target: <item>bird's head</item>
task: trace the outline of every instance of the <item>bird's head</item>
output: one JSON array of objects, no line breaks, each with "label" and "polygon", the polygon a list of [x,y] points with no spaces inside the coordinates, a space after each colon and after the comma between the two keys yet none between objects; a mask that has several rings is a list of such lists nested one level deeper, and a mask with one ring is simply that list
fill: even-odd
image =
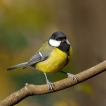
[{"label": "bird's head", "polygon": [[66,36],[63,32],[57,31],[59,32],[54,32],[49,39],[48,43],[49,43],[50,46],[56,47],[65,52],[68,51],[69,51],[70,47],[70,43],[66,37]]}]

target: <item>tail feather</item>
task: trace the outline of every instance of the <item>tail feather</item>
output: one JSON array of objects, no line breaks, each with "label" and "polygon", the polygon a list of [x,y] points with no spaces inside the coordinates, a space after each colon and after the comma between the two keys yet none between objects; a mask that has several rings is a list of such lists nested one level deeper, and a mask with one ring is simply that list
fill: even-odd
[{"label": "tail feather", "polygon": [[21,63],[10,67],[6,70],[10,70],[20,67],[25,66],[28,62],[23,62],[25,63]]}]

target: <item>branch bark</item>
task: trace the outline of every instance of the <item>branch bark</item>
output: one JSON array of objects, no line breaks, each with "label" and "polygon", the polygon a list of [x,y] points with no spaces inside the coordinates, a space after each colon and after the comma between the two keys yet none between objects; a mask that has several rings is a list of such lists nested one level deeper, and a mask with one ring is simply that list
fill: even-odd
[{"label": "branch bark", "polygon": [[29,96],[35,95],[39,95],[44,94],[56,92],[63,89],[73,86],[84,81],[97,75],[105,71],[106,69],[106,61],[105,61],[101,63],[86,70],[76,75],[76,76],[78,80],[78,83],[77,81],[72,79],[71,77],[69,78],[64,79],[53,83],[53,89],[54,89],[53,91],[49,90],[47,84],[43,85],[39,85],[27,84],[26,82],[25,86],[26,87],[24,87],[18,91],[12,94],[0,102],[0,106],[12,106],[18,103],[24,99],[25,98]]}]

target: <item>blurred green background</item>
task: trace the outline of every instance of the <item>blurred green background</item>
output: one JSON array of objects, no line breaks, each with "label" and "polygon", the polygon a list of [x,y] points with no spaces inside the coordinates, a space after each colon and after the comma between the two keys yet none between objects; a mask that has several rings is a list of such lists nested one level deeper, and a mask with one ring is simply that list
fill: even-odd
[{"label": "blurred green background", "polygon": [[[40,84],[45,84],[45,79],[43,73],[38,71],[31,67],[25,69],[19,68],[15,70],[11,71],[6,71],[7,68],[18,63],[28,61],[31,56],[35,53],[44,42],[48,40],[52,33],[59,30],[64,32],[67,36],[72,46],[74,51],[74,55],[72,61],[64,70],[65,71],[75,74],[80,72],[97,64],[102,61],[106,59],[106,1],[104,0],[99,1],[95,0],[90,1],[88,0],[80,0],[82,1],[76,0],[77,1],[69,0],[38,0],[8,0],[0,0],[0,100],[2,100],[8,96],[12,93],[24,87],[25,83]],[[70,88],[57,92],[51,94],[41,95],[29,97],[25,99],[15,106],[18,106],[49,106],[106,106],[106,83],[105,85],[106,78],[106,74],[103,73],[89,80]],[[47,77],[53,82],[65,78],[66,76],[60,73],[56,73]]]}]

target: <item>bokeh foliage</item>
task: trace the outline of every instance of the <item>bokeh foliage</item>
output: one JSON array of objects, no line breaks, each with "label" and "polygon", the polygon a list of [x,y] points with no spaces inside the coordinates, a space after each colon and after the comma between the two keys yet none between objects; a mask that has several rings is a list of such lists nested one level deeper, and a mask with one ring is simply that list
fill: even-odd
[{"label": "bokeh foliage", "polygon": [[[25,69],[20,68],[12,71],[5,71],[10,66],[22,62],[28,61],[28,60],[50,36],[53,32],[59,30],[64,32],[67,36],[72,45],[74,52],[74,57],[69,65],[63,70],[73,73],[77,73],[94,65],[98,63],[97,56],[102,61],[105,57],[106,52],[105,48],[106,32],[105,28],[106,24],[105,18],[106,20],[106,4],[105,0],[97,1],[93,1],[85,0],[87,1],[59,0],[52,0],[54,1],[46,0],[29,0],[0,0],[0,101],[12,93],[18,90],[24,86],[26,82],[36,84],[45,84],[45,79],[43,73],[38,71],[33,68],[29,67]],[[105,98],[105,93],[106,95],[104,81],[106,81],[106,77],[103,73],[102,76],[95,77],[95,78],[90,80],[71,88],[54,93],[46,95],[42,95],[30,97],[17,104],[17,106],[36,106],[34,105],[41,106],[97,106],[101,106],[101,104],[106,105]],[[64,78],[67,76],[60,73],[56,73],[48,76],[51,81],[56,81]],[[100,79],[103,79],[102,83]]]}]

